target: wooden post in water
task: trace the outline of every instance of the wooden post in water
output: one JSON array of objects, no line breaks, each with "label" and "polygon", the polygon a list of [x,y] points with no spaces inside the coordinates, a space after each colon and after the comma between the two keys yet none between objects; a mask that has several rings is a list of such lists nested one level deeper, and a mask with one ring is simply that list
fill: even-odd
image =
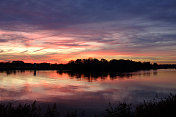
[{"label": "wooden post in water", "polygon": [[36,76],[36,63],[34,63],[34,76]]}]

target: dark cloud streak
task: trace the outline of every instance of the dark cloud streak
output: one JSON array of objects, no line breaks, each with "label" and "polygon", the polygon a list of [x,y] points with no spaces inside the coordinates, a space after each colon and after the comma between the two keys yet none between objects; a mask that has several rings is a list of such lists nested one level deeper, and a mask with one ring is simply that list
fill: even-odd
[{"label": "dark cloud streak", "polygon": [[154,0],[156,1],[151,0],[147,0],[143,1],[139,0],[113,0],[109,1],[105,0],[96,0],[92,1],[82,0],[76,0],[74,1],[70,0],[66,1],[62,0],[41,0],[35,1],[31,0],[25,1],[15,0],[11,1],[5,0],[1,0],[0,2],[1,24],[6,23],[13,22],[12,28],[14,24],[14,27],[16,22],[18,26],[18,23],[31,25],[37,25],[41,29],[56,29],[66,27],[70,25],[80,24],[85,23],[89,23],[102,22],[111,21],[128,20],[136,18],[146,19],[150,21],[157,21],[170,22],[174,23],[176,19],[176,8],[175,10],[176,2],[173,0]]},{"label": "dark cloud streak", "polygon": [[[173,52],[174,56],[174,52],[176,41],[176,1],[174,0],[104,0],[36,0],[0,0],[0,30],[10,31],[25,32],[33,34],[39,31],[50,31],[49,34],[43,35],[35,39],[36,38],[25,37],[24,35],[16,34],[0,34],[0,43],[4,44],[8,42],[17,42],[22,43],[27,47],[29,47],[31,43],[29,43],[30,40],[34,40],[34,46],[39,46],[43,48],[47,47],[52,48],[52,46],[56,46],[77,47],[84,48],[89,47],[89,44],[82,42],[94,42],[94,44],[101,44],[101,47],[98,47],[99,50],[113,50],[117,52],[128,52],[135,53],[142,52],[146,53],[167,51]],[[59,37],[65,37],[65,41],[60,39]],[[49,37],[49,41],[45,39]],[[36,52],[41,50],[39,48]],[[68,39],[72,39],[71,41]]]}]

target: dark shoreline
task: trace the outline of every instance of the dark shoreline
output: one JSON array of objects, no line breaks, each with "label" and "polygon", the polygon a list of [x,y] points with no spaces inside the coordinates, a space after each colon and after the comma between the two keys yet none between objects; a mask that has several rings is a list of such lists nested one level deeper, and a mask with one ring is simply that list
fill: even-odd
[{"label": "dark shoreline", "polygon": [[142,103],[135,106],[134,105],[123,102],[121,102],[117,104],[113,104],[109,103],[105,109],[104,110],[104,111],[97,115],[92,114],[85,110],[74,110],[74,109],[67,111],[60,110],[56,104],[44,105],[42,103],[38,103],[35,101],[32,103],[25,103],[25,102],[17,104],[9,103],[0,103],[0,116],[5,117],[167,117],[176,116],[176,95],[170,94],[170,95],[164,98],[156,99],[158,98],[149,101],[145,101]]},{"label": "dark shoreline", "polygon": [[90,59],[78,59],[74,61],[70,61],[69,63],[65,64],[60,64],[42,63],[25,63],[22,61],[3,62],[0,62],[0,70],[61,70],[59,71],[66,70],[80,72],[120,72],[131,72],[141,70],[160,69],[176,68],[176,65],[174,64],[167,64],[159,65],[156,63],[151,64],[150,62],[135,62],[137,61],[118,59],[120,60],[113,59],[109,61],[108,61],[105,59],[97,60],[99,59],[94,59],[88,58]]}]

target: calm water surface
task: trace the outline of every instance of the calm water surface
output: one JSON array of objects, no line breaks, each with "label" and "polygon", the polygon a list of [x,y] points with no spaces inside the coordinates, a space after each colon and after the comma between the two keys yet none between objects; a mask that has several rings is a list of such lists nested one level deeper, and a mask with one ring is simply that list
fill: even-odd
[{"label": "calm water surface", "polygon": [[1,102],[14,101],[12,102],[23,101],[32,101],[36,100],[40,102],[51,103],[55,102],[63,108],[67,109],[68,108],[80,109],[87,110],[103,110],[107,106],[109,102],[115,103],[121,101],[125,101],[131,103],[138,103],[143,102],[144,98],[146,100],[152,99],[155,97],[162,97],[166,96],[170,93],[176,93],[176,70],[172,69],[161,69],[159,70],[141,71],[137,72],[120,74],[110,74],[106,73],[92,74],[70,73],[66,73],[55,71],[10,71],[6,71],[0,72],[0,98]]}]

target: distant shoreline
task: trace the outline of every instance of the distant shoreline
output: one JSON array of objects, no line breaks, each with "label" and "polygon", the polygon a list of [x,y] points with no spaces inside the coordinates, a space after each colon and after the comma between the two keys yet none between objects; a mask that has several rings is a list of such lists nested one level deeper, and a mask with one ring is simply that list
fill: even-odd
[{"label": "distant shoreline", "polygon": [[108,61],[105,59],[97,60],[99,59],[92,59],[88,58],[90,59],[78,59],[74,61],[70,61],[69,63],[65,64],[60,64],[42,63],[25,63],[22,61],[3,62],[0,62],[0,70],[64,70],[85,72],[89,71],[87,72],[129,72],[141,70],[160,69],[176,68],[176,65],[174,64],[165,64],[159,65],[156,63],[151,64],[150,62],[138,62],[130,60],[125,60],[121,59],[119,60],[113,59],[109,61]]}]

